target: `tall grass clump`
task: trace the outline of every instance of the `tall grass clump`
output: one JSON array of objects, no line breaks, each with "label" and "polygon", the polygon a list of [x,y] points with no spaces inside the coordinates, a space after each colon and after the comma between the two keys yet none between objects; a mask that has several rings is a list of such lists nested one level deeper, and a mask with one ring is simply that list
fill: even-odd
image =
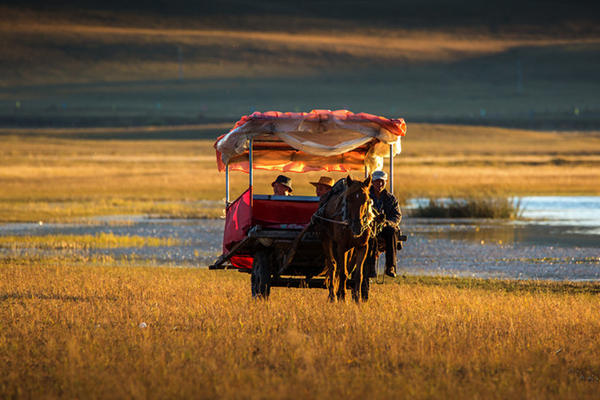
[{"label": "tall grass clump", "polygon": [[448,200],[440,199],[429,199],[428,205],[422,206],[418,206],[413,212],[413,216],[425,218],[480,218],[503,219],[515,219],[521,217],[523,210],[520,201],[509,197],[491,197],[474,197],[459,199],[452,198]]}]

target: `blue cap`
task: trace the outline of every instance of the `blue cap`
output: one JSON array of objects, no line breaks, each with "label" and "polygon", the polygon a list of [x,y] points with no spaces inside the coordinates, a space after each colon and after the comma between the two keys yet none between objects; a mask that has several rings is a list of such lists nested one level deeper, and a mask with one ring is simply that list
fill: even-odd
[{"label": "blue cap", "polygon": [[377,179],[387,180],[388,178],[387,173],[383,171],[377,170],[379,171],[374,171],[372,175],[372,180],[379,180]]}]

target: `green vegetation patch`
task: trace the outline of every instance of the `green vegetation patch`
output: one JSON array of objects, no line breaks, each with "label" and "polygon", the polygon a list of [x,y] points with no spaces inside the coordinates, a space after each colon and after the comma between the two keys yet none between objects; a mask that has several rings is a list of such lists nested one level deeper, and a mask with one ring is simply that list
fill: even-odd
[{"label": "green vegetation patch", "polygon": [[413,216],[427,218],[482,218],[505,219],[515,219],[520,217],[523,211],[520,202],[515,202],[512,198],[504,197],[475,197],[463,199],[452,199],[445,201],[434,199],[429,199],[429,203],[425,206],[420,206],[413,211]]},{"label": "green vegetation patch", "polygon": [[116,235],[112,233],[101,233],[96,235],[57,235],[35,236],[4,236],[0,237],[0,247],[9,248],[66,249],[82,249],[105,248],[137,247],[160,246],[173,246],[181,244],[181,240],[170,238],[163,238],[145,237],[134,235]]}]

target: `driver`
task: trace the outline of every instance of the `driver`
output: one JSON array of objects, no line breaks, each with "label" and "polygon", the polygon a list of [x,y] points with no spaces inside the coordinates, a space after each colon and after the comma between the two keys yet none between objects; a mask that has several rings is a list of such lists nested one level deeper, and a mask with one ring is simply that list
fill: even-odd
[{"label": "driver", "polygon": [[379,250],[385,250],[386,264],[385,274],[391,277],[396,277],[396,253],[398,245],[399,225],[402,217],[398,202],[394,195],[385,189],[388,177],[385,171],[374,171],[372,175],[372,185],[370,191],[370,196],[373,201],[373,207],[380,213],[384,215],[385,219],[383,228],[377,236],[377,242]]},{"label": "driver", "polygon": [[274,195],[289,196],[292,191],[291,178],[280,174],[272,184]]}]

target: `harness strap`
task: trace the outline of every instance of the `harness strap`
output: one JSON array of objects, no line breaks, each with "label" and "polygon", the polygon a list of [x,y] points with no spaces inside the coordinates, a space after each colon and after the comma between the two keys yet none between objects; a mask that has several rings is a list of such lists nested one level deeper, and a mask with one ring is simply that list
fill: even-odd
[{"label": "harness strap", "polygon": [[315,214],[312,216],[323,220],[326,221],[343,225],[349,225],[348,221],[345,220],[341,221],[331,219],[323,217]]}]

